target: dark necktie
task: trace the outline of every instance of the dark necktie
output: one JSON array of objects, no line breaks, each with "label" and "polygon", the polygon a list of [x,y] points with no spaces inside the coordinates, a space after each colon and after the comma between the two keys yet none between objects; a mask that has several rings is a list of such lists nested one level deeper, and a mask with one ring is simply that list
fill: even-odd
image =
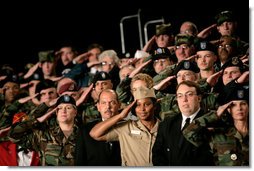
[{"label": "dark necktie", "polygon": [[[185,123],[181,131],[183,131],[190,123],[190,118],[186,118]],[[180,149],[182,145],[184,140],[184,136],[182,135],[180,135],[179,144],[178,143],[179,147]]]},{"label": "dark necktie", "polygon": [[186,118],[185,123],[185,124],[182,129],[182,132],[190,123],[190,118]]}]

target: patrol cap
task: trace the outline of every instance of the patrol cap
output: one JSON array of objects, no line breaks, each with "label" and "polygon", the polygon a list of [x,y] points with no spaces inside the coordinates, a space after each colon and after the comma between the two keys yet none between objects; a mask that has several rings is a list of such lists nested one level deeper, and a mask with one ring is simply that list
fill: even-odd
[{"label": "patrol cap", "polygon": [[198,43],[197,41],[196,47],[196,51],[210,51],[215,53],[216,54],[217,53],[217,49],[216,48],[213,44],[208,41],[199,41]]},{"label": "patrol cap", "polygon": [[37,84],[36,89],[36,93],[40,93],[41,91],[45,89],[52,88],[56,87],[55,82],[51,80],[47,79],[43,80],[42,80]]},{"label": "patrol cap", "polygon": [[70,91],[78,91],[77,85],[73,82],[69,82],[71,83],[64,84],[59,88],[59,92],[58,92],[60,95],[65,92]]},{"label": "patrol cap", "polygon": [[47,51],[41,51],[38,53],[39,61],[40,62],[45,62],[46,61],[53,62],[55,58],[54,51],[53,50],[49,50]]},{"label": "patrol cap", "polygon": [[224,98],[225,98],[224,103],[225,104],[231,101],[236,100],[247,100],[245,101],[249,102],[249,87],[247,86],[239,85],[235,85],[237,86],[232,87],[234,86],[227,86]]},{"label": "patrol cap", "polygon": [[171,23],[166,24],[156,25],[156,36],[163,35],[172,35],[173,33]]},{"label": "patrol cap", "polygon": [[135,100],[141,99],[149,97],[156,98],[155,93],[153,88],[150,89],[146,87],[142,86],[140,87],[138,87],[134,92],[133,90],[133,95]]},{"label": "patrol cap", "polygon": [[190,45],[194,44],[194,36],[185,34],[177,34],[175,38],[175,45],[178,46],[182,44],[185,44]]},{"label": "patrol cap", "polygon": [[243,72],[246,68],[241,60],[237,57],[233,57],[229,59],[223,64],[223,65],[221,69],[223,70],[227,68],[228,67],[233,67],[234,66],[239,67],[241,72]]},{"label": "patrol cap", "polygon": [[175,70],[174,71],[174,75],[178,75],[176,74],[181,70],[188,70],[192,71],[196,73],[199,73],[200,71],[200,70],[197,65],[196,62],[191,61],[187,60],[182,60],[177,66]]},{"label": "patrol cap", "polygon": [[234,16],[232,11],[223,11],[221,12],[215,16],[215,19],[217,23],[217,25],[221,25],[223,22],[227,21],[229,22],[236,21],[236,20],[235,16]]},{"label": "patrol cap", "polygon": [[110,75],[106,72],[105,71],[101,71],[99,72],[98,72],[95,74],[92,82],[93,82],[95,85],[97,81],[110,80],[111,80],[111,79]]},{"label": "patrol cap", "polygon": [[168,48],[161,47],[157,48],[157,49],[153,51],[152,56],[152,60],[154,61],[158,59],[163,59],[168,58],[173,61],[176,61],[177,60],[176,57],[174,57],[171,53]]},{"label": "patrol cap", "polygon": [[76,106],[76,102],[74,98],[72,96],[68,95],[63,95],[59,97],[56,103],[56,106],[61,105],[59,104],[66,103],[71,104],[75,106]]}]

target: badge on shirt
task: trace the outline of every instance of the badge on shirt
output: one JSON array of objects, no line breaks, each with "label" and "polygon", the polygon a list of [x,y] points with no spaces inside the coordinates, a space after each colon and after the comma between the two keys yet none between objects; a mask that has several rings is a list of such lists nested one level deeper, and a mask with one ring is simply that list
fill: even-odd
[{"label": "badge on shirt", "polygon": [[231,160],[237,160],[237,155],[236,154],[232,154],[231,156]]},{"label": "badge on shirt", "polygon": [[141,135],[141,131],[137,130],[131,130],[131,134],[140,135]]}]

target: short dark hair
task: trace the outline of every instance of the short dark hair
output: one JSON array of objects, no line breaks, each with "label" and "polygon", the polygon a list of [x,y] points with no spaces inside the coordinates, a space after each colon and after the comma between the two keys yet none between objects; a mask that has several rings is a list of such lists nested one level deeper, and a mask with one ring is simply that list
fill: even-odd
[{"label": "short dark hair", "polygon": [[181,85],[185,85],[189,87],[194,87],[196,90],[197,95],[201,95],[201,90],[198,84],[192,81],[190,81],[186,80],[188,81],[183,81],[177,85],[176,90],[176,92]]}]

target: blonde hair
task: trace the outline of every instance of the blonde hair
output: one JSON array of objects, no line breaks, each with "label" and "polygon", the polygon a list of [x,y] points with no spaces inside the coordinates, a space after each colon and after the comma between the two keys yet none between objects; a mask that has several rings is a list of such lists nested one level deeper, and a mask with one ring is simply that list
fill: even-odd
[{"label": "blonde hair", "polygon": [[151,76],[147,74],[143,73],[140,73],[136,75],[132,78],[130,86],[131,86],[132,89],[132,87],[134,82],[138,80],[141,80],[145,82],[147,86],[147,88],[153,88],[154,84],[154,82]]}]

